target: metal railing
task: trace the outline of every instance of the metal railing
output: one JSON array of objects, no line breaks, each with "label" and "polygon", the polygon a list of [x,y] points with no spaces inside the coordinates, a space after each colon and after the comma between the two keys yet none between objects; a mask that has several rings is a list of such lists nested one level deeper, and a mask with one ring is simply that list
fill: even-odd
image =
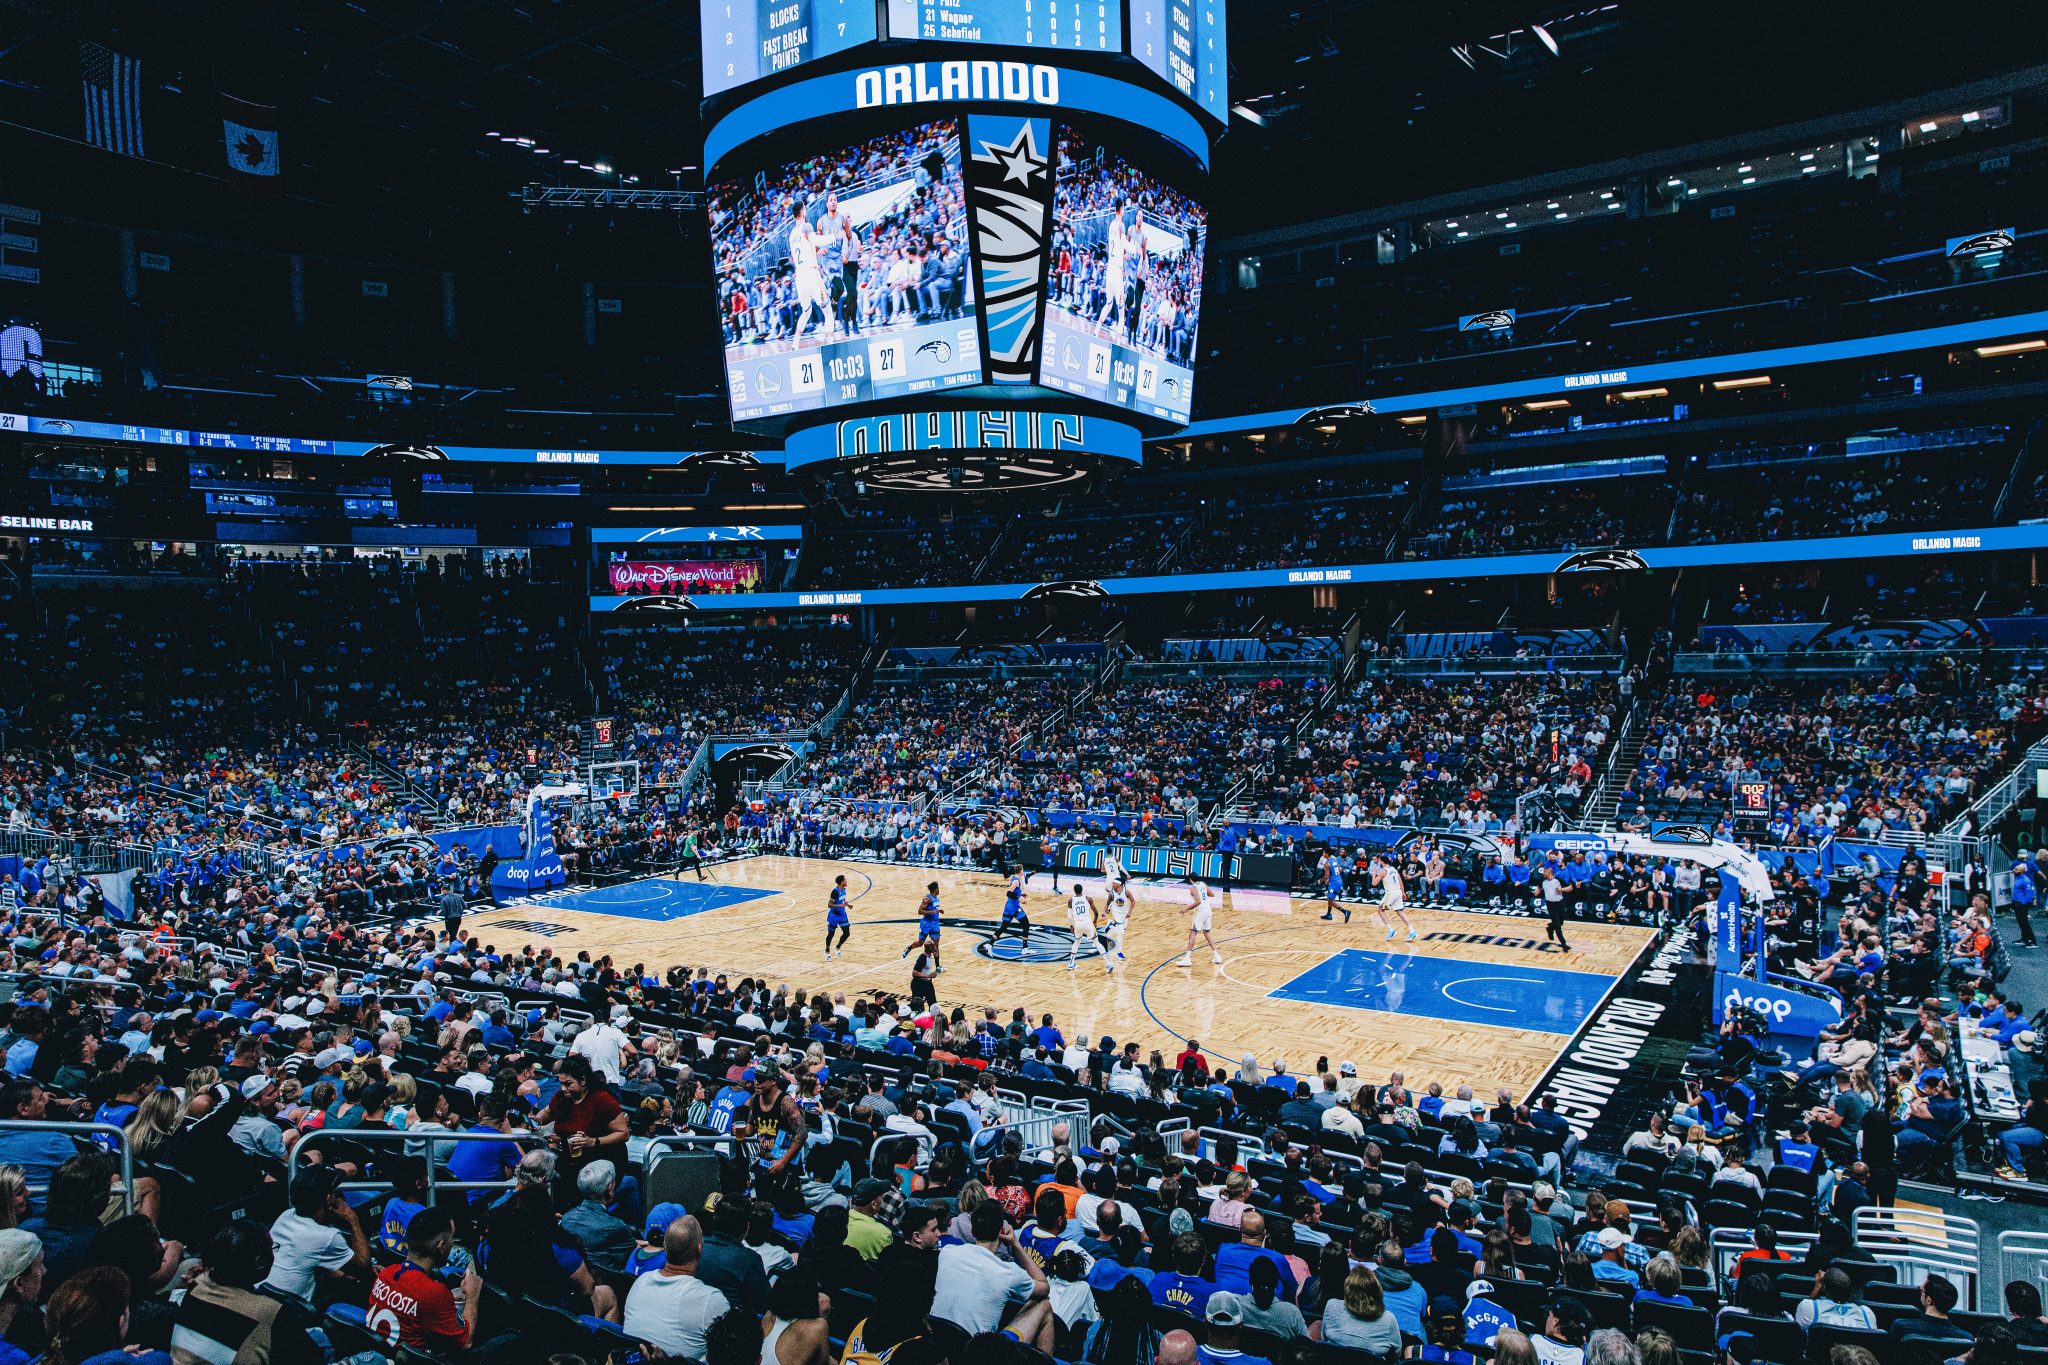
[{"label": "metal railing", "polygon": [[[426,1144],[428,1205],[438,1202],[439,1191],[509,1190],[517,1183],[512,1179],[488,1181],[460,1181],[442,1177],[435,1150],[440,1144],[492,1142],[516,1144],[524,1150],[547,1147],[548,1135],[520,1130],[487,1133],[422,1130],[364,1129],[339,1129],[321,1128],[305,1135],[287,1154],[286,1177],[287,1187],[305,1163],[301,1156],[325,1137],[373,1147],[397,1145],[401,1154],[409,1144]],[[343,1181],[338,1187],[343,1190],[391,1191],[396,1186],[388,1180]]]},{"label": "metal railing", "polygon": [[[112,1153],[117,1159],[120,1176],[124,1213],[133,1213],[135,1205],[135,1186],[133,1153],[124,1130],[118,1126],[104,1123],[43,1120],[0,1120],[0,1131],[45,1131],[92,1137],[103,1149],[110,1145],[101,1139],[112,1138]],[[31,1195],[44,1195],[50,1186],[42,1184],[29,1184],[24,1186]]]},{"label": "metal railing", "polygon": [[1976,1221],[1925,1208],[1873,1207],[1857,1209],[1852,1223],[1857,1248],[1874,1260],[1897,1267],[1903,1284],[1921,1284],[1932,1274],[1941,1274],[1957,1286],[1965,1311],[1978,1311],[1982,1288],[1981,1231]]},{"label": "metal railing", "polygon": [[1998,1284],[2003,1285],[2018,1281],[2029,1282],[2048,1295],[2048,1232],[2014,1230],[1999,1234],[1996,1245],[1999,1258]]},{"label": "metal railing", "polygon": [[1984,830],[2015,807],[2022,797],[2031,793],[2035,771],[2048,764],[2048,735],[2028,747],[2014,767],[1944,826],[1942,833],[1959,835],[1968,830]]}]

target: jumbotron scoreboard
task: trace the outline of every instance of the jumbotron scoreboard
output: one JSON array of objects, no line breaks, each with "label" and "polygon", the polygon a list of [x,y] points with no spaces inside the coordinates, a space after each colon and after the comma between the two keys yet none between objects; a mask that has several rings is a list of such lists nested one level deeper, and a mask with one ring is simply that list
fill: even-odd
[{"label": "jumbotron scoreboard", "polygon": [[1227,122],[1227,42],[1222,0],[702,0],[708,216],[732,419],[740,428],[783,437],[788,467],[824,462],[886,489],[1041,486],[1079,478],[1108,461],[1137,461],[1141,439],[1174,431],[1190,418],[1206,244],[1205,189],[1212,142]]}]

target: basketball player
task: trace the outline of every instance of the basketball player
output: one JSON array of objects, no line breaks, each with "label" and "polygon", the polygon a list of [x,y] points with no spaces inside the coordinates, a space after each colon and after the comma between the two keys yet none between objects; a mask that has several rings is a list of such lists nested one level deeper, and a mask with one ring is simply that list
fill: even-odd
[{"label": "basketball player", "polygon": [[941,929],[940,917],[939,882],[933,881],[928,884],[926,893],[919,904],[917,936],[900,956],[907,958],[911,952],[923,947],[929,952],[936,972],[943,972],[943,967],[939,965],[939,941]]},{"label": "basketball player", "polygon": [[1326,855],[1326,911],[1321,918],[1326,921],[1333,920],[1333,912],[1342,911],[1345,924],[1349,923],[1351,912],[1348,907],[1339,904],[1339,900],[1344,891],[1342,860],[1332,851]]},{"label": "basketball player", "polygon": [[836,193],[828,190],[820,217],[813,231],[815,244],[818,250],[819,271],[827,296],[831,299],[843,334],[848,310],[844,277],[842,273],[844,242],[848,222],[840,208]]},{"label": "basketball player", "polygon": [[1142,318],[1150,264],[1142,208],[1133,208],[1133,225],[1128,232],[1126,245],[1128,257],[1126,295],[1122,320],[1127,345],[1137,346],[1139,325]]},{"label": "basketball player", "polygon": [[1122,879],[1108,887],[1106,894],[1106,906],[1108,917],[1106,932],[1098,929],[1098,941],[1102,944],[1108,972],[1114,973],[1117,965],[1126,960],[1123,944],[1130,916],[1130,900],[1127,887]]},{"label": "basketball player", "polygon": [[1128,872],[1123,863],[1120,855],[1113,846],[1107,846],[1103,856],[1103,871],[1105,879],[1106,889],[1121,886],[1128,880]]},{"label": "basketball player", "polygon": [[1405,892],[1400,873],[1391,863],[1375,855],[1371,861],[1370,870],[1373,881],[1381,887],[1381,898],[1378,909],[1379,922],[1388,926],[1387,940],[1395,939],[1398,930],[1388,923],[1388,914],[1392,914],[1407,931],[1407,941],[1415,941],[1419,936],[1405,914]]},{"label": "basketball player", "polygon": [[1109,221],[1104,251],[1105,261],[1103,286],[1104,300],[1101,312],[1096,321],[1098,326],[1107,326],[1111,315],[1126,306],[1127,269],[1130,241],[1123,217],[1129,207],[1128,201],[1120,198],[1115,213]]},{"label": "basketball player", "polygon": [[1092,943],[1097,939],[1096,910],[1092,897],[1088,895],[1084,884],[1076,882],[1069,897],[1070,933],[1069,971],[1073,972],[1077,965],[1078,952],[1084,941]]},{"label": "basketball player", "polygon": [[1029,874],[1021,867],[1009,877],[999,925],[988,941],[991,948],[1006,933],[1016,930],[1024,948],[1028,950],[1030,923],[1023,906],[1024,884]]},{"label": "basketball player", "polygon": [[[836,955],[843,957],[843,952],[850,935],[850,919],[848,905],[847,878],[843,873],[835,876],[834,883],[828,895],[825,956],[828,961]],[[840,933],[836,949],[833,942],[833,936],[835,929]]]},{"label": "basketball player", "polygon": [[816,308],[820,330],[828,327],[832,319],[831,306],[820,269],[820,254],[817,234],[807,218],[802,198],[791,198],[792,225],[788,235],[788,249],[791,262],[798,316],[793,335],[800,337],[807,331],[812,309]]},{"label": "basketball player", "polygon": [[1191,880],[1191,899],[1189,907],[1192,913],[1189,925],[1186,951],[1176,965],[1192,967],[1192,952],[1198,936],[1211,948],[1212,964],[1221,965],[1223,960],[1212,935],[1214,912],[1221,897],[1200,879]]}]

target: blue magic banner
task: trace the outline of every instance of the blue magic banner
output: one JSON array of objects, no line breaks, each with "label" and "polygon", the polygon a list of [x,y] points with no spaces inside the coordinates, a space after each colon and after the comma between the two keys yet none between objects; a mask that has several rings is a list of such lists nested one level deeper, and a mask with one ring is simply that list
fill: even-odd
[{"label": "blue magic banner", "polygon": [[1953,555],[2048,547],[2048,524],[1932,532],[1905,532],[1794,540],[1673,547],[1624,548],[1303,568],[892,589],[870,588],[721,595],[692,599],[671,595],[660,597],[593,596],[588,603],[593,612],[661,613],[962,603],[1055,598],[1075,599],[1379,582],[1433,582],[1484,577],[1784,563],[1867,558],[1949,558]]},{"label": "blue magic banner", "polygon": [[[1405,393],[1371,394],[1332,401],[1341,406],[1363,406],[1382,414],[1408,413],[1470,404],[1550,396],[1620,384],[1646,384],[1707,377],[1735,372],[1853,360],[1905,351],[1965,345],[2029,334],[2048,328],[2048,312],[2039,311],[1902,332],[1572,374],[1555,375],[1514,382]],[[1197,439],[1293,424],[1313,415],[1321,408],[1291,408],[1201,421],[1188,426],[1175,439]]]},{"label": "blue magic banner", "polygon": [[790,524],[764,525],[592,528],[589,536],[593,544],[667,544],[746,543],[803,540],[802,526]]},{"label": "blue magic banner", "polygon": [[1146,128],[1184,147],[1206,170],[1209,163],[1210,136],[1201,119],[1175,100],[1139,83],[1047,61],[947,60],[880,65],[809,78],[766,91],[732,109],[705,131],[704,166],[711,171],[731,152],[756,138],[810,121],[885,106],[923,106],[933,112],[1004,105],[1030,108],[1042,114],[1060,111],[1087,113]]}]

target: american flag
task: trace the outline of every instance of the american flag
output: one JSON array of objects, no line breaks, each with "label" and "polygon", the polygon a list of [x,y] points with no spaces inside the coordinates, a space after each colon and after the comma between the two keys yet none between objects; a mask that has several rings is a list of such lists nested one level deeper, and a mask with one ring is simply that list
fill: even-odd
[{"label": "american flag", "polygon": [[141,119],[141,82],[139,61],[94,42],[80,42],[80,58],[87,142],[111,152],[138,157],[145,155]]}]

